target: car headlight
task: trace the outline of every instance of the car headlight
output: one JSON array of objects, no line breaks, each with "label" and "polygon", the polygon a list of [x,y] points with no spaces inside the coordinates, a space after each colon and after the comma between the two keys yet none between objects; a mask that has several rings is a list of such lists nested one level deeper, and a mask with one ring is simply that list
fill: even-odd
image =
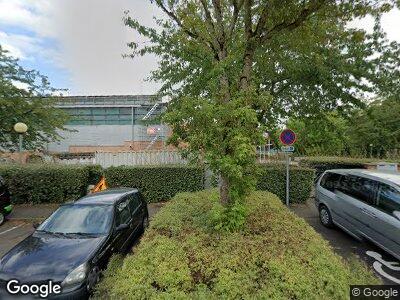
[{"label": "car headlight", "polygon": [[62,283],[62,286],[69,286],[81,283],[86,279],[87,271],[88,271],[88,267],[86,263],[80,265],[79,266],[69,273]]}]

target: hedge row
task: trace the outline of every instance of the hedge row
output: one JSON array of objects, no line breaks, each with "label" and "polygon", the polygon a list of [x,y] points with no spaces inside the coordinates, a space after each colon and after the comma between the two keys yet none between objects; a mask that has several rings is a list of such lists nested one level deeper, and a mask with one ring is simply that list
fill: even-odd
[{"label": "hedge row", "polygon": [[[6,165],[0,166],[0,173],[5,179],[11,192],[13,203],[49,203],[56,202],[60,203],[77,199],[86,193],[87,185],[96,184],[103,173],[109,187],[135,187],[141,189],[147,202],[156,202],[170,199],[179,192],[190,192],[204,189],[204,174],[203,169],[189,166],[136,167],[123,166],[119,167],[111,167],[104,170],[99,166],[74,166],[41,164],[43,165],[27,165],[23,166],[13,165]],[[262,165],[257,187],[261,190],[267,190],[278,195],[281,199],[285,199],[285,181],[286,175],[284,165]],[[310,195],[314,173],[311,169],[296,167],[291,167],[291,176],[290,193],[292,202],[305,202]]]},{"label": "hedge row", "polygon": [[12,202],[17,204],[26,203],[57,203],[71,201],[75,200],[86,194],[87,185],[95,180],[94,175],[95,168],[86,166],[45,165],[28,165],[24,166],[12,165],[0,165],[0,174],[6,181],[12,197]]},{"label": "hedge row", "polygon": [[134,167],[123,166],[119,167],[110,167],[105,170],[105,175],[107,183],[110,187],[135,187],[141,190],[147,202],[157,202],[170,199],[179,192],[187,192],[196,191],[204,189],[204,172],[202,168],[191,167],[187,166],[174,166],[152,167]]},{"label": "hedge row", "polygon": [[248,214],[243,230],[230,233],[213,230],[214,212],[220,210],[217,190],[193,193],[180,193],[155,215],[149,228],[144,235],[134,254],[128,255],[124,260],[120,255],[113,258],[95,295],[95,299],[305,299],[349,299],[350,284],[380,284],[380,280],[360,261],[353,259],[349,264],[333,251],[329,244],[304,221],[286,208],[275,195],[260,190],[248,196],[245,203]]},{"label": "hedge row", "polygon": [[365,164],[370,163],[372,159],[361,159],[341,157],[309,157],[305,158],[301,158],[299,162],[300,166],[316,169],[316,175],[318,176],[325,171],[331,169],[348,169],[365,168]]},{"label": "hedge row", "polygon": [[[289,187],[290,201],[292,203],[305,203],[309,197],[312,190],[315,175],[315,171],[313,169],[294,166],[290,166],[290,183]],[[272,164],[268,165],[263,165],[258,179],[257,188],[259,190],[265,190],[275,194],[284,202],[286,198],[286,169],[284,165],[280,164]]]}]

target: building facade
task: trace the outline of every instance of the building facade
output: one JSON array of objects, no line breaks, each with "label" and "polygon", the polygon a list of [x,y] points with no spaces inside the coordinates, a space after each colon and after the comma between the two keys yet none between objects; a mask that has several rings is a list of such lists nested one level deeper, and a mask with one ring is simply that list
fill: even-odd
[{"label": "building facade", "polygon": [[165,142],[169,132],[168,127],[161,124],[158,117],[166,108],[166,103],[161,100],[161,98],[153,95],[127,95],[119,96],[77,96],[59,97],[56,106],[68,113],[71,117],[66,127],[67,131],[59,132],[63,139],[58,142],[48,143],[47,150],[51,152],[92,153],[96,151],[117,151],[140,150],[153,150],[165,147]]}]

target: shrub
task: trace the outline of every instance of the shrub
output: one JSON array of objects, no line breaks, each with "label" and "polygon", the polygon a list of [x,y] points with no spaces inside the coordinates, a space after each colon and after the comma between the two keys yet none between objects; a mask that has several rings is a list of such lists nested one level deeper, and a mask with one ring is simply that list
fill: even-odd
[{"label": "shrub", "polygon": [[94,185],[98,183],[101,177],[104,173],[102,166],[98,165],[85,165],[85,168],[87,168],[89,175],[88,181],[88,185]]},{"label": "shrub", "polygon": [[350,284],[377,284],[381,282],[359,261],[352,262],[351,266],[334,253],[328,243],[303,220],[287,209],[275,195],[262,191],[253,192],[246,200],[247,217],[243,230],[231,233],[217,232],[212,229],[212,210],[218,202],[218,193],[213,190],[194,193],[183,193],[178,195],[155,216],[148,230],[135,250],[135,254],[127,256],[123,261],[120,257],[111,260],[111,265],[97,291],[95,297],[107,299],[245,299],[348,299]]},{"label": "shrub", "polygon": [[105,170],[105,174],[107,183],[110,187],[132,187],[139,188],[142,192],[147,202],[156,202],[164,200],[168,200],[176,194],[180,192],[202,190],[204,187],[204,171],[200,168],[185,166],[142,167],[133,167],[124,166],[120,167],[111,167]]},{"label": "shrub", "polygon": [[16,204],[25,203],[60,203],[68,201],[72,201],[77,199],[85,194],[88,183],[89,175],[89,169],[84,166],[72,166],[59,165],[42,164],[38,165],[4,165],[0,166],[0,175],[4,177],[10,191],[12,202]]},{"label": "shrub", "polygon": [[299,162],[301,166],[312,168],[316,170],[316,175],[318,176],[327,170],[332,169],[346,169],[365,168],[365,164],[372,161],[368,159],[362,159],[342,157],[308,157],[302,158]]},{"label": "shrub", "polygon": [[[264,164],[266,165],[261,165],[260,172],[257,182],[257,190],[266,190],[276,195],[282,200],[286,199],[286,166],[282,164]],[[294,166],[290,166],[290,181],[289,190],[291,203],[305,203],[310,196],[312,189],[315,173],[313,169]]]}]

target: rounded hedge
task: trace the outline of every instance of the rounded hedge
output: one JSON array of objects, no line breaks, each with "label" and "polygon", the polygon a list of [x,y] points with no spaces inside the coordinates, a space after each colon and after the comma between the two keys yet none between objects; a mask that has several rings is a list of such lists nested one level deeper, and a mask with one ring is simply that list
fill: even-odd
[{"label": "rounded hedge", "polygon": [[334,253],[328,243],[303,220],[287,209],[275,195],[260,191],[252,193],[246,200],[247,218],[244,231],[234,233],[218,232],[213,229],[213,211],[219,207],[217,192],[214,190],[179,194],[160,211],[152,220],[151,225],[132,255],[125,258],[117,257],[113,258],[103,280],[99,285],[95,297],[102,299],[230,299],[348,299],[350,284],[376,284],[380,282],[360,261],[353,261],[351,265]]}]

